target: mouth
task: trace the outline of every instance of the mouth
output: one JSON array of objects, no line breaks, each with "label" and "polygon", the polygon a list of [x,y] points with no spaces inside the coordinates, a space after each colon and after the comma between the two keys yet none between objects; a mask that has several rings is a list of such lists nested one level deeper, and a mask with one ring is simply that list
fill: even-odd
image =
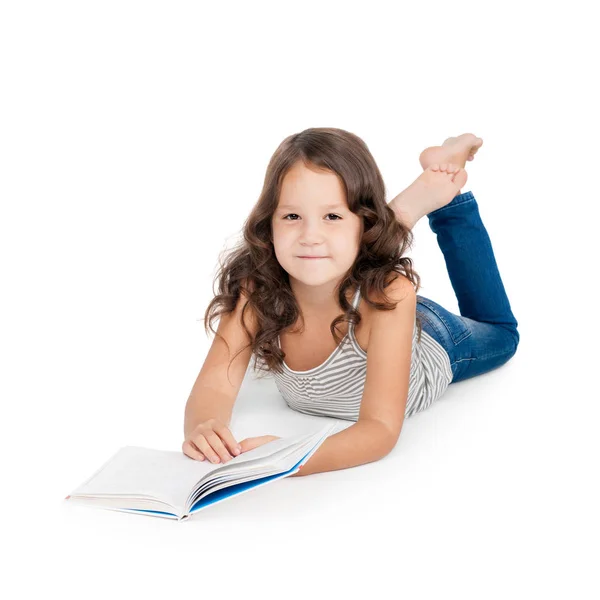
[{"label": "mouth", "polygon": [[322,260],[330,257],[325,256],[316,257],[309,256],[298,256],[297,258],[309,260]]}]

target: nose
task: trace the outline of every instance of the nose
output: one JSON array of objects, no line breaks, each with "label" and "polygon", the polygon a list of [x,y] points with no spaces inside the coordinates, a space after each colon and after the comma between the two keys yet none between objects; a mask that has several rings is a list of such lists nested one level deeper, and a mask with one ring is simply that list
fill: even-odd
[{"label": "nose", "polygon": [[308,219],[305,219],[301,229],[300,242],[303,244],[317,244],[322,242],[324,238],[323,232],[321,228],[321,224],[318,220],[316,221],[312,221]]}]

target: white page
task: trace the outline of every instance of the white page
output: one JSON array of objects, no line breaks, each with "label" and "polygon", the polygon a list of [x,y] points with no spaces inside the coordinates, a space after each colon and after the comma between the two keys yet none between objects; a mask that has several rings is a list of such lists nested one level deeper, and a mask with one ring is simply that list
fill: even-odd
[{"label": "white page", "polygon": [[[279,448],[265,459],[252,464],[247,465],[248,471],[239,470],[231,472],[226,470],[233,460],[226,465],[221,472],[214,474],[214,480],[204,481],[188,499],[186,505],[186,511],[200,499],[218,490],[235,484],[270,476],[288,471],[302,459],[305,464],[321,445],[329,435],[336,431],[336,427],[329,425],[312,434],[296,438],[296,444],[292,447]],[[277,440],[267,445],[275,444]]]},{"label": "white page", "polygon": [[134,497],[146,495],[168,503],[175,508],[183,509],[190,491],[202,477],[214,470],[218,466],[194,460],[179,451],[166,451],[134,446],[127,446],[120,449],[114,456],[94,477],[72,492],[72,495],[84,495],[99,496],[111,494]]},{"label": "white page", "polygon": [[[167,451],[135,446],[127,446],[120,449],[103,467],[86,482],[73,491],[71,495],[82,495],[93,496],[112,495],[136,497],[141,496],[149,496],[168,503],[179,511],[183,510],[191,492],[202,478],[223,466],[192,459],[179,451]],[[278,439],[258,447],[231,460],[227,465],[239,458],[244,460],[261,459],[255,466],[264,460],[268,465],[270,456],[285,448],[300,443],[310,436],[303,435]],[[312,435],[316,435],[331,430],[331,424]]]},{"label": "white page", "polygon": [[273,475],[290,470],[298,461],[314,447],[319,439],[317,435],[310,435],[297,442],[295,446],[281,449],[263,459],[247,463],[235,468],[232,460],[210,479],[203,482],[189,497],[186,506],[190,504],[192,496],[194,498],[193,503],[206,494],[209,489],[211,494],[218,489],[222,489],[224,482],[227,486]]}]

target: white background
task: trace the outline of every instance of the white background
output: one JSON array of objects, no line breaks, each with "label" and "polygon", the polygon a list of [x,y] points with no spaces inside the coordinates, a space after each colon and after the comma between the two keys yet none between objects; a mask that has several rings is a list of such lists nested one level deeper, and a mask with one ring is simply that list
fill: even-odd
[{"label": "white background", "polygon": [[[598,480],[599,435],[597,268],[598,163],[597,25],[583,2],[424,3],[350,2],[119,2],[2,2],[0,12],[1,381],[4,575],[2,597],[18,598],[53,593],[69,598],[335,597],[465,598],[598,597]],[[220,253],[234,242],[261,189],[268,160],[286,135],[323,125],[347,129],[364,139],[382,171],[390,200],[420,174],[419,152],[468,131],[484,139],[463,190],[475,193],[522,336],[517,355],[499,370],[453,385],[433,407],[405,421],[397,447],[383,460],[356,468],[279,481],[207,509],[184,523],[70,505],[62,499],[125,444],[180,451],[185,403],[211,342],[202,323]],[[236,437],[285,433],[288,426],[311,418],[289,410],[271,380],[243,382],[231,427]],[[423,283],[420,293],[457,312],[457,305],[435,237],[424,218],[416,225],[413,258]]]}]

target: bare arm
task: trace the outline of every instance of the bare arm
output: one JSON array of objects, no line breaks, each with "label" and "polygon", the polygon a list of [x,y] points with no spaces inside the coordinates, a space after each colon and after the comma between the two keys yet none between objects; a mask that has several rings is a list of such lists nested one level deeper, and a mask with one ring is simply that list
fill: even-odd
[{"label": "bare arm", "polygon": [[413,328],[416,310],[416,295],[411,283],[403,276],[399,275],[386,289],[386,296],[399,303],[391,311],[379,311],[373,316],[369,340],[367,363],[367,373],[358,420],[354,425],[326,439],[297,474],[302,476],[314,473],[351,467],[381,459],[393,449],[399,437],[404,420],[409,384]]},{"label": "bare arm", "polygon": [[200,375],[186,404],[184,418],[184,438],[188,439],[190,434],[197,425],[212,418],[217,419],[229,427],[235,399],[232,401],[230,396],[216,390],[201,386]]},{"label": "bare arm", "polygon": [[395,444],[395,440],[390,432],[383,423],[375,420],[361,420],[344,430],[328,437],[307,462],[294,476],[303,476],[321,472],[348,468],[376,461],[382,458],[392,450]]},{"label": "bare arm", "polygon": [[[218,419],[224,424],[229,426],[234,405],[252,354],[252,348],[248,347],[241,351],[250,341],[242,326],[241,317],[242,310],[247,301],[242,293],[233,312],[221,316],[217,331],[227,342],[216,335],[188,399],[185,409],[184,424],[184,435],[186,439],[189,433],[200,423],[212,418]],[[246,311],[246,324],[253,336],[256,331],[256,321],[248,307]],[[230,367],[230,360],[237,354]]]}]

